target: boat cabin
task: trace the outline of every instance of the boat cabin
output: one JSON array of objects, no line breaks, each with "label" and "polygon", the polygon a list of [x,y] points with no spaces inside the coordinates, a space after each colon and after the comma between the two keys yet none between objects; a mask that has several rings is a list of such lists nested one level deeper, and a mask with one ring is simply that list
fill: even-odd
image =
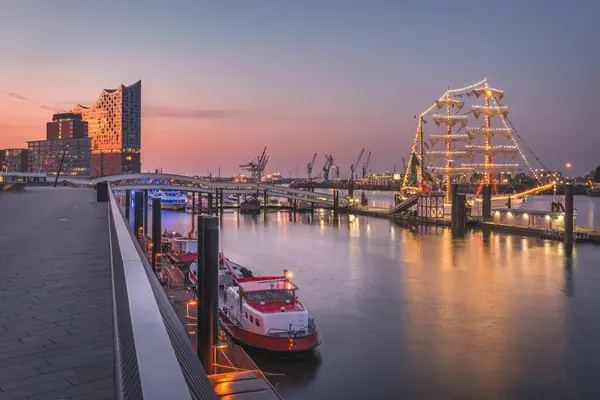
[{"label": "boat cabin", "polygon": [[224,309],[229,318],[233,320],[243,329],[257,334],[277,336],[287,336],[290,331],[301,332],[308,329],[308,313],[296,297],[297,286],[284,277],[253,277],[239,280],[236,286],[231,286],[226,289],[224,297]]},{"label": "boat cabin", "polygon": [[174,252],[178,252],[184,254],[192,254],[198,252],[198,243],[197,239],[181,238],[174,238],[171,243],[171,247]]}]

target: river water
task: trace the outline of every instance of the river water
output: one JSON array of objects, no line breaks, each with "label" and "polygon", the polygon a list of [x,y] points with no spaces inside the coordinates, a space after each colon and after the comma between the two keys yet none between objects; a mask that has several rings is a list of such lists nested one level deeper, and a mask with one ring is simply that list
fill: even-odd
[{"label": "river water", "polygon": [[[230,258],[260,275],[279,274],[285,268],[294,272],[294,282],[300,287],[299,298],[318,323],[323,343],[312,356],[300,361],[280,361],[256,352],[250,353],[285,399],[359,399],[363,398],[452,399],[597,399],[600,394],[600,245],[577,244],[571,261],[564,256],[562,244],[545,240],[494,233],[469,232],[463,239],[452,239],[448,228],[426,227],[408,230],[391,220],[343,215],[336,218],[329,212],[297,214],[281,211],[253,217],[232,212],[224,213],[221,221],[220,246]],[[600,199],[576,197],[577,219],[587,218],[590,226],[600,227]],[[190,230],[191,214],[163,212],[163,229],[184,231]],[[539,202],[543,206],[549,198],[531,199],[530,207]]]}]

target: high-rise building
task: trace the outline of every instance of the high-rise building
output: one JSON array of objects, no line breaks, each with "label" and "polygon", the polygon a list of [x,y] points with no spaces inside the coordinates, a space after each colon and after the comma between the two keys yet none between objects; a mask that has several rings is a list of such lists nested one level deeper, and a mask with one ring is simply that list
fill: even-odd
[{"label": "high-rise building", "polygon": [[6,149],[1,151],[3,152],[3,169],[8,172],[27,172],[28,164],[28,149]]},{"label": "high-rise building", "polygon": [[66,113],[62,113],[53,115],[52,122],[47,122],[47,140],[81,138],[88,137],[88,126],[86,122],[82,121],[82,117],[80,114]]},{"label": "high-rise building", "polygon": [[130,86],[121,85],[116,89],[104,89],[93,106],[87,107],[78,105],[70,113],[81,115],[82,120],[88,124],[88,133],[91,143],[91,176],[99,176],[132,172],[140,172],[141,168],[140,152],[141,140],[141,80]]},{"label": "high-rise building", "polygon": [[51,174],[57,174],[62,160],[61,175],[72,176],[90,176],[90,140],[86,137],[81,138],[57,139],[34,141],[28,141],[28,166],[29,172],[43,172]]}]

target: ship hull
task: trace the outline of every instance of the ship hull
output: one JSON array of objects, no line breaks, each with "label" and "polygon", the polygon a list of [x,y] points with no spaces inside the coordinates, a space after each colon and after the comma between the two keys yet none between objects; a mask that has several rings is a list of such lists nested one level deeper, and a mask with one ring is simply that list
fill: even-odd
[{"label": "ship hull", "polygon": [[278,337],[262,335],[247,331],[239,327],[219,308],[219,319],[224,330],[236,341],[244,345],[255,348],[282,355],[288,354],[293,355],[304,354],[309,352],[316,348],[320,343],[318,335],[318,330],[312,333],[304,336],[295,338],[291,337]]}]

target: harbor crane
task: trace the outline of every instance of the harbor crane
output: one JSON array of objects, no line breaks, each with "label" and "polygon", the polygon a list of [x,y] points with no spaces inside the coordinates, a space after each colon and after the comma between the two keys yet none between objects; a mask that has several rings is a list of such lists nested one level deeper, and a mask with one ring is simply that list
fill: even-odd
[{"label": "harbor crane", "polygon": [[257,181],[260,181],[264,173],[269,157],[266,153],[268,147],[265,147],[261,155],[247,164],[243,165],[238,165],[244,170],[251,171],[251,177]]},{"label": "harbor crane", "polygon": [[322,175],[325,182],[329,181],[329,173],[331,168],[333,164],[333,156],[331,155],[325,155],[326,162],[322,169]]},{"label": "harbor crane", "polygon": [[367,158],[362,168],[362,178],[366,178],[367,177],[368,169],[370,161],[371,155],[371,151],[368,152]]},{"label": "harbor crane", "polygon": [[314,153],[314,155],[311,162],[307,165],[307,170],[308,178],[309,182],[312,178],[312,172],[314,164],[316,159],[317,153]]},{"label": "harbor crane", "polygon": [[351,165],[350,170],[350,181],[354,181],[355,177],[355,168],[359,166],[358,165],[364,153],[365,149],[364,147],[359,154],[359,155],[355,163]]}]

